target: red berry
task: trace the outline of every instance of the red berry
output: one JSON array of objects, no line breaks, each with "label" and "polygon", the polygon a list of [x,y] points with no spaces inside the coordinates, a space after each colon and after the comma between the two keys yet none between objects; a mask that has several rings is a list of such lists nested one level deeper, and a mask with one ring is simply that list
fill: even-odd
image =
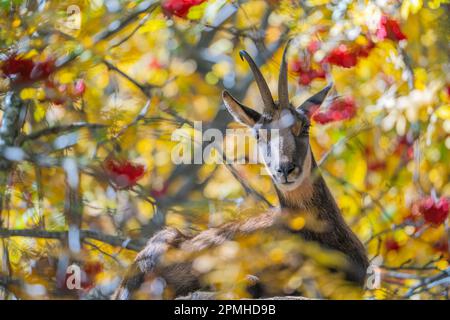
[{"label": "red berry", "polygon": [[152,69],[161,69],[163,67],[161,63],[160,64],[159,60],[154,57],[153,56],[150,60],[149,64],[149,68]]},{"label": "red berry", "polygon": [[330,106],[326,111],[320,111],[312,115],[313,120],[321,124],[325,124],[331,122],[350,119],[356,115],[356,109],[357,109],[355,101],[352,97],[343,97],[345,98],[336,99]]},{"label": "red berry", "polygon": [[11,79],[12,83],[15,84],[26,85],[39,80],[43,80],[49,77],[49,76],[54,70],[54,61],[51,57],[42,62],[35,62],[30,59],[18,57],[15,53],[3,61],[1,65],[0,69],[4,75]]},{"label": "red berry", "polygon": [[373,161],[368,163],[368,170],[373,171],[377,171],[382,170],[386,168],[386,162],[384,161]]},{"label": "red berry", "polygon": [[30,75],[34,66],[34,62],[30,59],[25,59],[15,56],[17,55],[13,55],[4,60],[1,66],[1,71],[2,69],[3,74],[9,77],[14,78],[15,81],[30,81]]},{"label": "red berry", "polygon": [[112,183],[119,189],[128,188],[133,187],[137,182],[143,176],[145,172],[145,167],[139,164],[135,164],[127,160],[106,159],[104,167],[107,174]]},{"label": "red berry", "polygon": [[164,0],[162,3],[162,7],[164,12],[167,16],[171,16],[173,15],[184,18],[186,17],[191,7],[198,5],[206,1],[207,0]]},{"label": "red berry", "polygon": [[318,79],[325,79],[326,75],[326,73],[321,66],[320,66],[316,68],[312,68],[311,66],[307,66],[299,60],[294,60],[296,61],[291,62],[291,66],[290,69],[294,72],[299,74],[299,84],[304,85],[309,85],[313,80]]},{"label": "red berry", "polygon": [[103,265],[98,261],[92,261],[94,262],[89,262],[85,263],[84,268],[83,268],[86,273],[87,274],[92,277],[95,276],[103,270]]},{"label": "red berry", "polygon": [[433,246],[434,249],[439,252],[447,254],[449,253],[449,240],[447,237],[443,237],[437,241]]},{"label": "red berry", "polygon": [[387,238],[385,242],[385,247],[387,251],[399,251],[401,247],[400,246],[398,242],[395,239],[391,238]]},{"label": "red berry", "polygon": [[426,222],[436,226],[444,223],[449,213],[449,201],[444,196],[436,201],[433,197],[430,196],[420,200],[418,210],[423,216]]},{"label": "red berry", "polygon": [[337,48],[333,49],[324,59],[323,62],[328,63],[342,67],[346,68],[350,68],[356,65],[359,59],[359,58],[368,56],[370,52],[375,46],[373,42],[369,40],[368,44],[363,46],[357,45],[348,46],[344,44],[340,44]]},{"label": "red berry", "polygon": [[[404,157],[408,160],[412,160],[414,156],[414,140],[409,136],[406,135],[399,138],[394,153],[399,156],[404,154]],[[406,153],[403,152],[407,151],[406,152]]]},{"label": "red berry", "polygon": [[327,57],[326,60],[328,63],[346,68],[354,67],[357,63],[357,55],[348,48],[345,44],[341,44],[336,48],[331,51]]},{"label": "red berry", "polygon": [[82,96],[84,93],[86,89],[86,85],[83,79],[80,79],[75,82],[74,89],[73,91],[75,96]]},{"label": "red berry", "polygon": [[310,53],[315,53],[320,47],[320,42],[317,40],[313,40],[308,44],[307,49]]},{"label": "red berry", "polygon": [[304,73],[300,75],[299,79],[299,83],[303,85],[308,85],[314,80],[309,73]]},{"label": "red berry", "polygon": [[290,70],[295,73],[299,73],[303,71],[303,66],[301,61],[297,59],[293,60],[292,60],[289,65],[289,70]]},{"label": "red berry", "polygon": [[384,16],[381,17],[378,28],[376,32],[376,35],[378,39],[382,40],[386,39],[386,38],[396,42],[407,39],[406,35],[402,32],[399,24],[397,20],[392,19],[384,15]]}]

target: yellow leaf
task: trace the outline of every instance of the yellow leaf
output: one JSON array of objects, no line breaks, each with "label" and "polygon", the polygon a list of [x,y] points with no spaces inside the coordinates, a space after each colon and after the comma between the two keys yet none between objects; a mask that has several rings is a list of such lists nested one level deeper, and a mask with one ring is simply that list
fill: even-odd
[{"label": "yellow leaf", "polygon": [[187,18],[191,20],[198,20],[202,18],[204,14],[205,9],[207,4],[207,2],[205,2],[200,5],[198,5],[191,7],[188,13]]},{"label": "yellow leaf", "polygon": [[296,217],[295,217],[289,221],[289,225],[293,230],[297,230],[297,231],[303,228],[305,224],[305,220],[302,216],[298,216]]},{"label": "yellow leaf", "polygon": [[436,263],[436,267],[441,270],[445,270],[448,266],[449,265],[447,261],[443,260],[440,260],[440,261]]},{"label": "yellow leaf", "polygon": [[277,248],[274,248],[274,249],[270,251],[269,255],[272,261],[276,263],[279,263],[283,261],[284,257],[284,253],[281,249]]},{"label": "yellow leaf", "polygon": [[64,84],[67,84],[73,82],[75,78],[75,74],[74,74],[70,72],[64,71],[65,72],[61,72],[59,76],[59,81]]},{"label": "yellow leaf", "polygon": [[30,59],[37,55],[38,53],[36,49],[34,49],[30,50],[27,54],[25,54],[23,58],[26,59]]},{"label": "yellow leaf", "polygon": [[12,27],[16,28],[20,26],[21,25],[21,21],[19,19],[15,19],[12,24]]},{"label": "yellow leaf", "polygon": [[414,75],[415,87],[420,90],[424,90],[426,88],[427,76],[427,72],[425,69],[421,68],[415,68],[414,71]]},{"label": "yellow leaf", "polygon": [[36,104],[35,110],[33,115],[36,122],[40,122],[45,116],[46,111],[45,110],[44,106],[41,104]]},{"label": "yellow leaf", "polygon": [[139,153],[140,154],[150,154],[152,150],[152,141],[149,139],[142,139],[138,141],[136,145],[136,149]]},{"label": "yellow leaf", "polygon": [[439,0],[431,0],[428,2],[428,6],[431,8],[429,9],[436,9],[440,7],[441,1]]},{"label": "yellow leaf", "polygon": [[331,1],[329,0],[310,0],[307,2],[308,6],[318,6],[327,4]]},{"label": "yellow leaf", "polygon": [[163,29],[167,27],[167,24],[166,20],[162,19],[153,19],[148,21],[139,29],[139,33],[145,33],[158,31]]},{"label": "yellow leaf", "polygon": [[422,8],[423,4],[423,1],[421,0],[407,0],[403,2],[401,8],[401,14],[402,18],[406,20],[408,17],[411,12],[411,14],[415,14]]},{"label": "yellow leaf", "polygon": [[353,161],[352,160],[353,164],[350,169],[349,176],[349,181],[356,187],[360,189],[364,189],[364,183],[367,171],[367,166],[365,161],[360,157],[359,157]]},{"label": "yellow leaf", "polygon": [[435,113],[438,117],[444,120],[450,120],[450,105],[445,105],[438,108]]},{"label": "yellow leaf", "polygon": [[153,216],[154,212],[154,208],[152,204],[146,201],[139,201],[137,205],[138,205],[140,216],[141,214],[144,218],[149,219]]},{"label": "yellow leaf", "polygon": [[40,101],[45,99],[46,96],[45,91],[43,88],[38,88],[36,94],[36,99],[40,100]]},{"label": "yellow leaf", "polygon": [[36,95],[36,90],[33,88],[25,88],[27,89],[23,89],[20,93],[20,98],[24,100],[31,99],[35,97]]},{"label": "yellow leaf", "polygon": [[356,215],[359,211],[359,208],[358,203],[355,202],[355,199],[348,195],[342,194],[338,199],[339,204],[341,209],[347,213],[350,216]]}]

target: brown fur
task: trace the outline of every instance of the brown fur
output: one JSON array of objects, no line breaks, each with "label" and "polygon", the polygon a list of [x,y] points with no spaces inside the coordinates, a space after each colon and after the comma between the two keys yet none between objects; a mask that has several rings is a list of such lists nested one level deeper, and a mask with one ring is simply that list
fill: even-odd
[{"label": "brown fur", "polygon": [[[321,175],[313,156],[312,158],[312,182],[310,178],[296,190],[292,192],[287,192],[277,191],[280,199],[280,207],[292,210],[305,210],[311,220],[317,220],[324,223],[325,229],[318,232],[306,228],[299,233],[306,239],[317,242],[326,248],[334,249],[343,253],[348,257],[351,262],[351,268],[347,270],[349,279],[358,283],[363,287],[367,269],[369,265],[364,246],[359,240],[346,223],[333,197]],[[310,195],[310,198],[305,198],[305,195]],[[299,195],[297,198],[295,194]]]},{"label": "brown fur", "polygon": [[[150,239],[145,247],[138,255],[114,296],[115,299],[130,299],[146,279],[164,278],[174,292],[174,296],[185,295],[197,290],[201,289],[199,281],[189,262],[177,263],[170,265],[160,265],[161,259],[170,248],[176,248],[184,252],[193,253],[222,244],[227,240],[269,228],[285,228],[277,223],[280,216],[301,213],[306,216],[306,226],[296,233],[302,239],[315,242],[325,248],[338,251],[347,257],[349,263],[345,271],[348,279],[363,286],[368,262],[364,247],[345,222],[337,205],[318,169],[309,145],[309,120],[308,115],[312,106],[321,105],[332,86],[326,87],[308,99],[299,108],[295,108],[288,102],[288,88],[286,54],[285,49],[280,70],[279,85],[279,102],[274,103],[269,88],[252,58],[245,52],[241,52],[241,56],[247,60],[253,72],[264,102],[263,115],[245,106],[224,90],[223,99],[226,107],[236,120],[252,128],[258,133],[268,129],[278,129],[279,134],[278,138],[262,137],[257,136],[259,149],[265,151],[266,166],[274,181],[280,204],[280,210],[272,210],[261,215],[242,221],[233,222],[201,232],[196,237],[190,237],[173,228],[167,228],[159,232]],[[280,157],[273,157],[271,144],[279,145],[277,152]]]},{"label": "brown fur", "polygon": [[158,263],[163,254],[170,248],[177,248],[187,252],[197,252],[215,246],[219,245],[239,235],[249,234],[259,230],[273,226],[282,212],[278,210],[271,210],[263,214],[240,221],[227,223],[220,227],[206,230],[193,237],[185,235],[175,228],[168,227],[154,235],[148,242],[144,249],[138,254],[118,288],[114,294],[112,299],[117,299],[124,300],[132,298],[133,292],[138,290],[146,278],[153,278],[158,275],[166,280],[168,284],[175,293],[175,296],[185,295],[201,288],[196,275],[192,272],[191,263],[177,264],[166,267],[158,268]]},{"label": "brown fur", "polygon": [[174,292],[174,296],[186,295],[201,288],[196,275],[193,271],[190,263],[177,264],[158,268],[158,262],[162,255],[172,247],[187,252],[197,252],[222,244],[226,241],[242,235],[249,234],[272,227],[277,228],[277,222],[282,214],[305,212],[311,219],[320,221],[325,224],[325,229],[321,232],[311,230],[306,228],[298,233],[303,239],[317,242],[326,248],[337,250],[345,254],[350,260],[350,268],[346,271],[348,279],[363,285],[368,264],[364,247],[345,222],[335,202],[322,177],[318,173],[314,158],[311,178],[305,180],[296,190],[284,192],[277,189],[282,210],[274,209],[260,215],[241,221],[231,222],[219,227],[206,230],[193,237],[186,236],[176,229],[172,228],[167,228],[159,232],[149,240],[146,246],[138,255],[114,296],[115,299],[129,299],[145,280],[146,275],[160,276],[166,280],[168,285]]}]

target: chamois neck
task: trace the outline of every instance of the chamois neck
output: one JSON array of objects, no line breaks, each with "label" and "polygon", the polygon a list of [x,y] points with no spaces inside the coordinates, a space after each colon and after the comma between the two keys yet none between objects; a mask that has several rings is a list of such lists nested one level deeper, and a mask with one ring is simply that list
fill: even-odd
[{"label": "chamois neck", "polygon": [[365,280],[366,271],[369,264],[363,245],[345,222],[337,205],[335,200],[321,175],[311,150],[311,173],[294,190],[290,191],[283,190],[277,186],[276,189],[279,199],[281,209],[290,212],[296,212],[300,211],[307,214],[307,218],[320,222],[324,222],[324,224],[312,224],[310,228],[303,228],[300,233],[305,239],[315,241],[328,248],[340,251],[350,258],[351,264],[349,271],[348,278],[356,281],[363,285]]}]

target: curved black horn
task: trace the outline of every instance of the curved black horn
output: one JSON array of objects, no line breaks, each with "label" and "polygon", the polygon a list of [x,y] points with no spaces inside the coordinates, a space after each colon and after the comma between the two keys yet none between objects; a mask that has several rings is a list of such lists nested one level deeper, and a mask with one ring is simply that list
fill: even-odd
[{"label": "curved black horn", "polygon": [[245,59],[248,63],[253,73],[255,80],[257,84],[264,103],[264,113],[270,113],[275,109],[275,104],[269,88],[265,80],[256,64],[251,57],[246,51],[242,50],[241,49],[240,54],[241,59]]},{"label": "curved black horn", "polygon": [[288,84],[288,72],[287,67],[286,56],[288,49],[290,41],[291,40],[289,40],[286,45],[284,50],[283,53],[280,70],[279,75],[278,87],[279,103],[280,108],[287,108],[289,105]]}]

